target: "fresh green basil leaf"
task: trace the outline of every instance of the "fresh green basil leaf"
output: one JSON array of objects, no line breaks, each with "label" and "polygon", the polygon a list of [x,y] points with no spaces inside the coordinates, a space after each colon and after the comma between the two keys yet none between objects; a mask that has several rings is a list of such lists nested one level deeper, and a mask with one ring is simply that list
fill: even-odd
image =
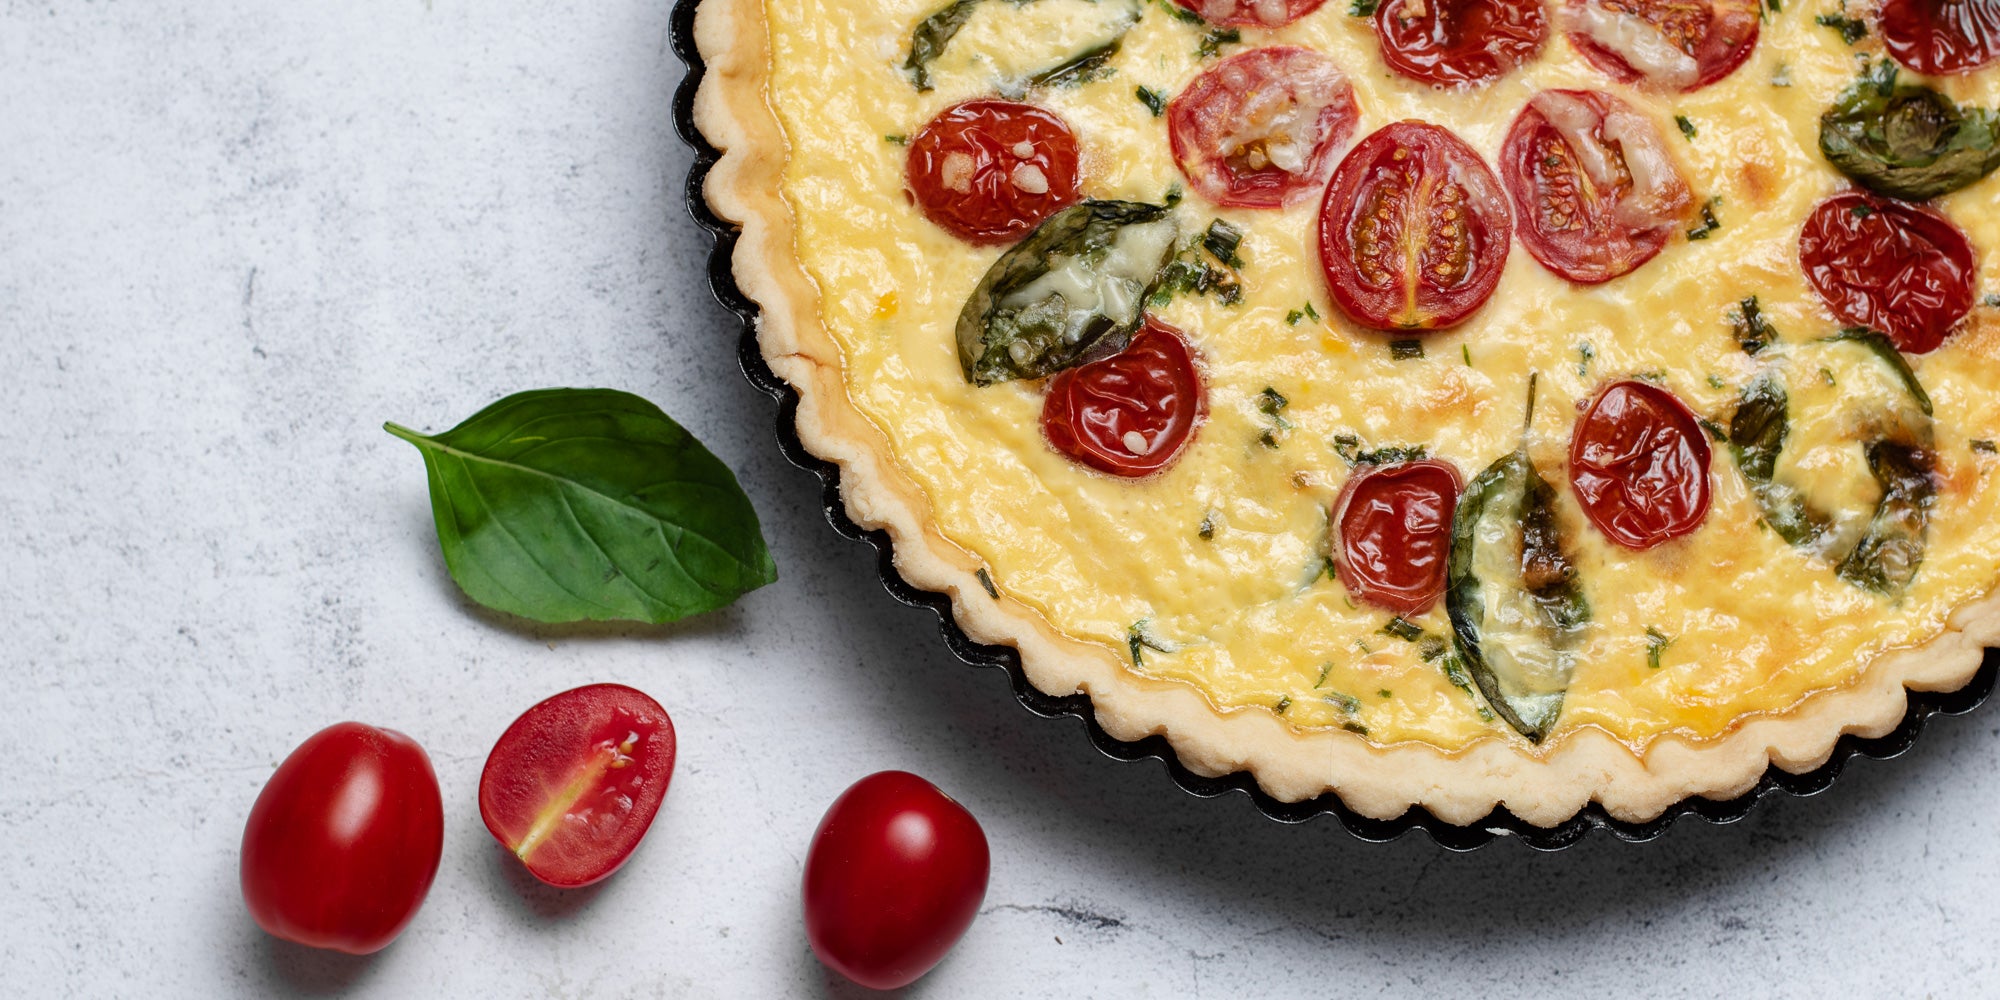
[{"label": "fresh green basil leaf", "polygon": [[918,92],[927,92],[933,89],[929,69],[931,63],[941,56],[949,42],[971,18],[981,0],[957,0],[925,18],[913,31],[911,44],[904,68]]},{"label": "fresh green basil leaf", "polygon": [[777,578],[754,511],[729,468],[654,404],[628,393],[604,389],[545,389],[514,394],[487,407],[449,431],[427,436],[390,422],[384,429],[417,447],[425,461],[436,528],[448,570],[467,596],[491,608],[537,621],[632,620],[661,623],[722,607]]},{"label": "fresh green basil leaf", "polygon": [[1730,423],[1728,437],[1733,458],[1750,488],[1765,523],[1790,545],[1806,545],[1820,538],[1830,526],[1830,518],[1808,504],[1799,490],[1775,481],[1776,468],[1789,428],[1789,397],[1780,381],[1767,374],[1746,385]]},{"label": "fresh green basil leaf", "polygon": [[1865,454],[1871,472],[1883,491],[1863,537],[1837,568],[1838,575],[1856,586],[1886,596],[1900,594],[1914,579],[1925,552],[1928,512],[1935,500],[1936,486],[1932,473],[1934,459],[1928,452],[1899,442],[1879,440],[1868,443]]},{"label": "fresh green basil leaf", "polygon": [[1837,169],[1868,188],[1899,198],[1921,201],[1964,188],[2000,166],[2000,115],[1983,108],[1963,108],[1943,94],[1925,87],[1896,84],[1896,69],[1885,60],[1847,88],[1821,118],[1820,145],[1823,154]]}]

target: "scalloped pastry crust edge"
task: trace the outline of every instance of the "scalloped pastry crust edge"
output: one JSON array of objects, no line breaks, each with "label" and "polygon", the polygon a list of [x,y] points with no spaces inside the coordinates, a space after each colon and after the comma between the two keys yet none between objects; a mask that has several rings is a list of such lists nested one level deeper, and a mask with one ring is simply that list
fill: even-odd
[{"label": "scalloped pastry crust edge", "polygon": [[769,45],[762,0],[702,0],[695,16],[695,42],[707,69],[694,99],[694,123],[722,156],[707,175],[703,193],[715,214],[741,227],[732,262],[737,285],[761,309],[756,331],[765,363],[798,392],[796,429],[807,451],[838,466],[846,514],[860,526],[889,534],[896,571],[913,586],[949,595],[957,625],[976,641],[1016,648],[1030,684],[1050,695],[1088,694],[1101,728],[1124,742],[1162,734],[1185,767],[1206,777],[1248,771],[1268,795],[1290,803],[1333,792],[1358,815],[1387,821],[1418,805],[1453,825],[1475,824],[1499,805],[1535,826],[1560,825],[1595,800],[1616,820],[1644,823],[1692,795],[1727,800],[1749,792],[1771,765],[1799,774],[1824,765],[1841,735],[1880,737],[1900,725],[1907,711],[1907,691],[1957,691],[1979,671],[1985,646],[2000,644],[2000,592],[1956,610],[1943,633],[1921,647],[1884,653],[1844,687],[1817,692],[1786,712],[1750,717],[1724,736],[1699,742],[1672,735],[1655,738],[1641,754],[1601,729],[1579,728],[1538,749],[1516,739],[1485,739],[1452,753],[1417,742],[1380,746],[1346,730],[1299,730],[1265,709],[1219,710],[1193,685],[1136,674],[1114,652],[1064,636],[1034,609],[1005,597],[991,598],[978,581],[979,560],[938,532],[921,491],[890,458],[889,442],[852,403],[842,378],[840,352],[819,318],[817,289],[796,258],[791,214],[779,191],[788,146],[768,98]]}]

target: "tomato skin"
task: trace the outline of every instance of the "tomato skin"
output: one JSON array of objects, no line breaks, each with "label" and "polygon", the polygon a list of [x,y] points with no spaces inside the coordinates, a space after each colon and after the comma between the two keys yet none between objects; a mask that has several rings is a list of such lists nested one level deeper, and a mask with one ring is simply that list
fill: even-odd
[{"label": "tomato skin", "polygon": [[882,771],[861,779],[835,800],[816,829],[805,865],[802,890],[805,929],[812,949],[821,962],[861,986],[879,990],[901,988],[933,969],[969,927],[984,897],[991,868],[985,833],[968,811],[929,782],[905,771]]},{"label": "tomato skin", "polygon": [[1261,16],[1264,5],[1255,0],[1173,0],[1182,8],[1199,15],[1210,24],[1240,27],[1279,27],[1293,22],[1313,12],[1324,4],[1326,0],[1283,0],[1283,10],[1278,20],[1266,22]]},{"label": "tomato skin", "polygon": [[1541,0],[1384,0],[1378,6],[1373,24],[1383,60],[1392,70],[1413,80],[1440,86],[1468,87],[1489,82],[1538,56],[1547,35],[1547,16]]},{"label": "tomato skin", "polygon": [[910,142],[906,165],[908,187],[920,209],[932,222],[967,241],[983,245],[1011,242],[1080,198],[1077,140],[1067,124],[1054,113],[1032,105],[992,98],[964,101],[937,114]]},{"label": "tomato skin", "polygon": [[1334,302],[1355,322],[1377,329],[1422,331],[1450,327],[1470,316],[1488,299],[1501,276],[1509,250],[1513,222],[1500,183],[1477,153],[1445,128],[1416,120],[1391,123],[1359,142],[1342,161],[1328,187],[1319,220],[1321,264]]},{"label": "tomato skin", "polygon": [[400,732],[344,721],[310,736],[283,761],[261,791],[248,817],[241,848],[240,877],[243,895],[253,918],[269,934],[304,945],[362,955],[384,949],[416,915],[437,872],[443,842],[443,813],[439,787],[427,756],[419,745]]},{"label": "tomato skin", "polygon": [[479,782],[479,811],[490,833],[540,881],[563,889],[588,885],[610,876],[626,862],[654,820],[670,782],[677,753],[676,734],[670,717],[656,701],[632,688],[616,684],[594,684],[559,693],[528,709],[508,727],[489,754]]},{"label": "tomato skin", "polygon": [[1573,429],[1569,463],[1572,487],[1588,519],[1611,541],[1630,550],[1645,550],[1696,530],[1710,509],[1710,445],[1691,410],[1668,390],[1642,381],[1626,380],[1609,384],[1590,402]]},{"label": "tomato skin", "polygon": [[2000,60],[2000,5],[1988,0],[1885,0],[1879,11],[1879,28],[1888,54],[1900,64],[1916,72],[1928,75],[1967,74]]},{"label": "tomato skin", "polygon": [[[1729,75],[1749,58],[1761,33],[1760,0],[1609,0],[1569,0],[1565,11],[1572,23],[1565,35],[1587,62],[1619,82],[1640,84],[1652,90],[1691,92],[1707,86]],[[1641,72],[1622,56],[1597,43],[1579,24],[1580,12],[1587,5],[1629,13],[1652,25],[1672,45],[1693,60],[1691,75],[1685,80],[1667,79]]]},{"label": "tomato skin", "polygon": [[1359,467],[1345,485],[1331,512],[1336,535],[1336,574],[1353,599],[1406,616],[1419,615],[1429,610],[1444,593],[1450,554],[1453,516],[1464,486],[1458,469],[1449,463],[1434,459]]},{"label": "tomato skin", "polygon": [[[1301,201],[1322,188],[1333,169],[1335,153],[1351,138],[1359,118],[1352,84],[1329,58],[1311,50],[1294,47],[1270,47],[1250,50],[1229,57],[1199,75],[1171,101],[1167,109],[1170,146],[1178,167],[1196,191],[1217,204],[1235,207],[1278,208]],[[1274,116],[1314,102],[1322,105],[1312,125],[1314,140],[1300,170],[1287,170],[1265,159],[1263,143],[1255,143],[1256,167],[1236,133],[1248,115]]]},{"label": "tomato skin", "polygon": [[1811,211],[1800,234],[1799,255],[1803,271],[1826,306],[1841,320],[1884,332],[1903,352],[1924,353],[1936,349],[1966,315],[1974,302],[1977,273],[1976,255],[1966,235],[1946,217],[1926,207],[1851,189],[1824,200]]},{"label": "tomato skin", "polygon": [[[1043,432],[1050,445],[1061,454],[1098,471],[1132,479],[1162,471],[1180,456],[1206,409],[1205,392],[1194,358],[1181,333],[1149,315],[1130,343],[1120,354],[1058,373],[1049,382],[1042,415]],[[1133,433],[1146,443],[1135,450],[1126,439]]]}]

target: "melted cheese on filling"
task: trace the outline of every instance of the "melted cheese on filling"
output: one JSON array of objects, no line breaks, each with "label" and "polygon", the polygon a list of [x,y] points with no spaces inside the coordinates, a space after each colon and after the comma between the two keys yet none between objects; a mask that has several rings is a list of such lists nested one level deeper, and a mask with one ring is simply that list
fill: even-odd
[{"label": "melted cheese on filling", "polygon": [[[1838,579],[1831,560],[1788,545],[1766,528],[1725,444],[1714,449],[1712,510],[1698,532],[1641,554],[1613,547],[1585,521],[1567,485],[1566,454],[1575,407],[1608,380],[1651,372],[1700,414],[1726,424],[1741,388],[1764,370],[1783,368],[1795,423],[1778,477],[1865,520],[1876,490],[1844,417],[1895,385],[1811,342],[1839,328],[1804,281],[1796,237],[1811,206],[1846,183],[1816,152],[1817,118],[1879,41],[1850,48],[1812,17],[1838,11],[1835,0],[1806,0],[1770,17],[1752,57],[1729,78],[1692,94],[1654,95],[1609,81],[1553,32],[1540,59],[1479,90],[1433,90],[1394,75],[1381,64],[1369,25],[1336,2],[1281,30],[1243,29],[1243,46],[1292,43],[1325,52],[1353,78],[1365,133],[1406,117],[1446,125],[1492,162],[1511,119],[1540,89],[1575,88],[1614,92],[1654,118],[1698,201],[1712,197],[1721,228],[1700,242],[1677,238],[1639,271],[1593,288],[1575,287],[1543,270],[1516,241],[1491,301],[1457,329],[1424,337],[1424,359],[1392,361],[1385,336],[1349,326],[1328,299],[1316,251],[1317,197],[1285,211],[1219,209],[1190,192],[1177,210],[1185,233],[1221,216],[1244,230],[1241,304],[1178,296],[1158,314],[1191,336],[1206,376],[1210,413],[1176,466],[1139,483],[1099,475],[1052,452],[1039,434],[1040,386],[1022,382],[975,389],[961,376],[952,332],[962,304],[1000,250],[969,247],[927,222],[904,194],[904,148],[884,138],[913,134],[938,111],[1086,50],[1119,4],[985,4],[935,66],[936,90],[918,94],[901,68],[913,26],[936,8],[933,0],[766,0],[773,61],[770,98],[791,146],[781,190],[796,219],[796,253],[819,290],[821,316],[842,353],[849,397],[881,432],[945,535],[984,562],[999,591],[1039,611],[1058,631],[1124,656],[1137,622],[1160,649],[1142,649],[1142,672],[1195,684],[1221,709],[1278,710],[1297,726],[1365,728],[1370,740],[1454,747],[1510,732],[1415,643],[1382,632],[1388,614],[1353,604],[1325,571],[1328,509],[1350,472],[1333,439],[1352,434],[1366,447],[1421,444],[1471,476],[1517,445],[1527,373],[1541,373],[1530,453],[1558,493],[1558,511],[1593,611],[1556,731],[1595,725],[1636,747],[1665,732],[1702,740],[1850,681],[1881,651],[1924,643],[2000,577],[2000,459],[1969,447],[2000,432],[2000,311],[1982,304],[1943,349],[1910,360],[1936,404],[1937,495],[1922,569],[1907,594],[1884,600]],[[1136,86],[1175,94],[1205,66],[1195,53],[1201,31],[1153,3],[1126,37],[1108,78],[1031,96],[1069,122],[1081,142],[1084,195],[1158,202],[1178,181],[1163,122],[1135,97]],[[1979,250],[1980,295],[2000,286],[2000,175],[1939,201]],[[1781,344],[1753,358],[1738,348],[1725,317],[1733,303],[1755,293]],[[1962,102],[2000,106],[2000,71],[1930,83]],[[1289,399],[1282,431],[1256,405],[1266,386]],[[1442,605],[1416,622],[1434,637],[1450,634]],[[1684,143],[1671,118],[1678,113],[1700,130]]]}]

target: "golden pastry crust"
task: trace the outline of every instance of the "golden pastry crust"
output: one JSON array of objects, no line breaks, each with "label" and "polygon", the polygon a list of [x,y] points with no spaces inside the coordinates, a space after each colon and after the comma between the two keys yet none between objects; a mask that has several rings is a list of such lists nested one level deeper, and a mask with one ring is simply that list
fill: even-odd
[{"label": "golden pastry crust", "polygon": [[1746,718],[1721,738],[1697,742],[1670,734],[1648,741],[1642,753],[1593,726],[1573,729],[1538,747],[1519,740],[1486,737],[1456,752],[1408,742],[1383,746],[1343,729],[1298,729],[1261,707],[1219,710],[1192,684],[1142,676],[1107,648],[1063,636],[1037,611],[1008,597],[991,597],[976,575],[981,561],[938,531],[921,489],[889,457],[889,442],[855,407],[841,375],[841,350],[821,323],[817,290],[793,251],[794,221],[779,188],[788,147],[766,93],[770,59],[762,0],[703,0],[696,14],[695,41],[707,68],[695,98],[695,124],[722,156],[706,178],[705,195],[715,214],[741,227],[732,262],[737,285],[762,308],[756,329],[764,361],[798,392],[797,433],[809,452],[838,466],[846,512],[857,524],[889,534],[899,575],[916,587],[949,595],[958,625],[975,641],[1016,648],[1029,682],[1049,695],[1088,694],[1101,727],[1121,741],[1162,734],[1188,769],[1211,777],[1246,770],[1271,797],[1291,803],[1333,791],[1356,814],[1386,821],[1418,805],[1450,824],[1472,824],[1500,806],[1535,826],[1558,825],[1595,800],[1615,819],[1642,823],[1691,795],[1728,800],[1751,789],[1771,764],[1798,774],[1824,765],[1842,734],[1879,737],[1897,727],[1907,711],[1907,690],[1939,692],[1962,688],[1980,668],[1984,646],[2000,643],[2000,594],[1957,609],[1944,632],[1922,647],[1880,655],[1850,684],[1813,695],[1789,711]]}]

